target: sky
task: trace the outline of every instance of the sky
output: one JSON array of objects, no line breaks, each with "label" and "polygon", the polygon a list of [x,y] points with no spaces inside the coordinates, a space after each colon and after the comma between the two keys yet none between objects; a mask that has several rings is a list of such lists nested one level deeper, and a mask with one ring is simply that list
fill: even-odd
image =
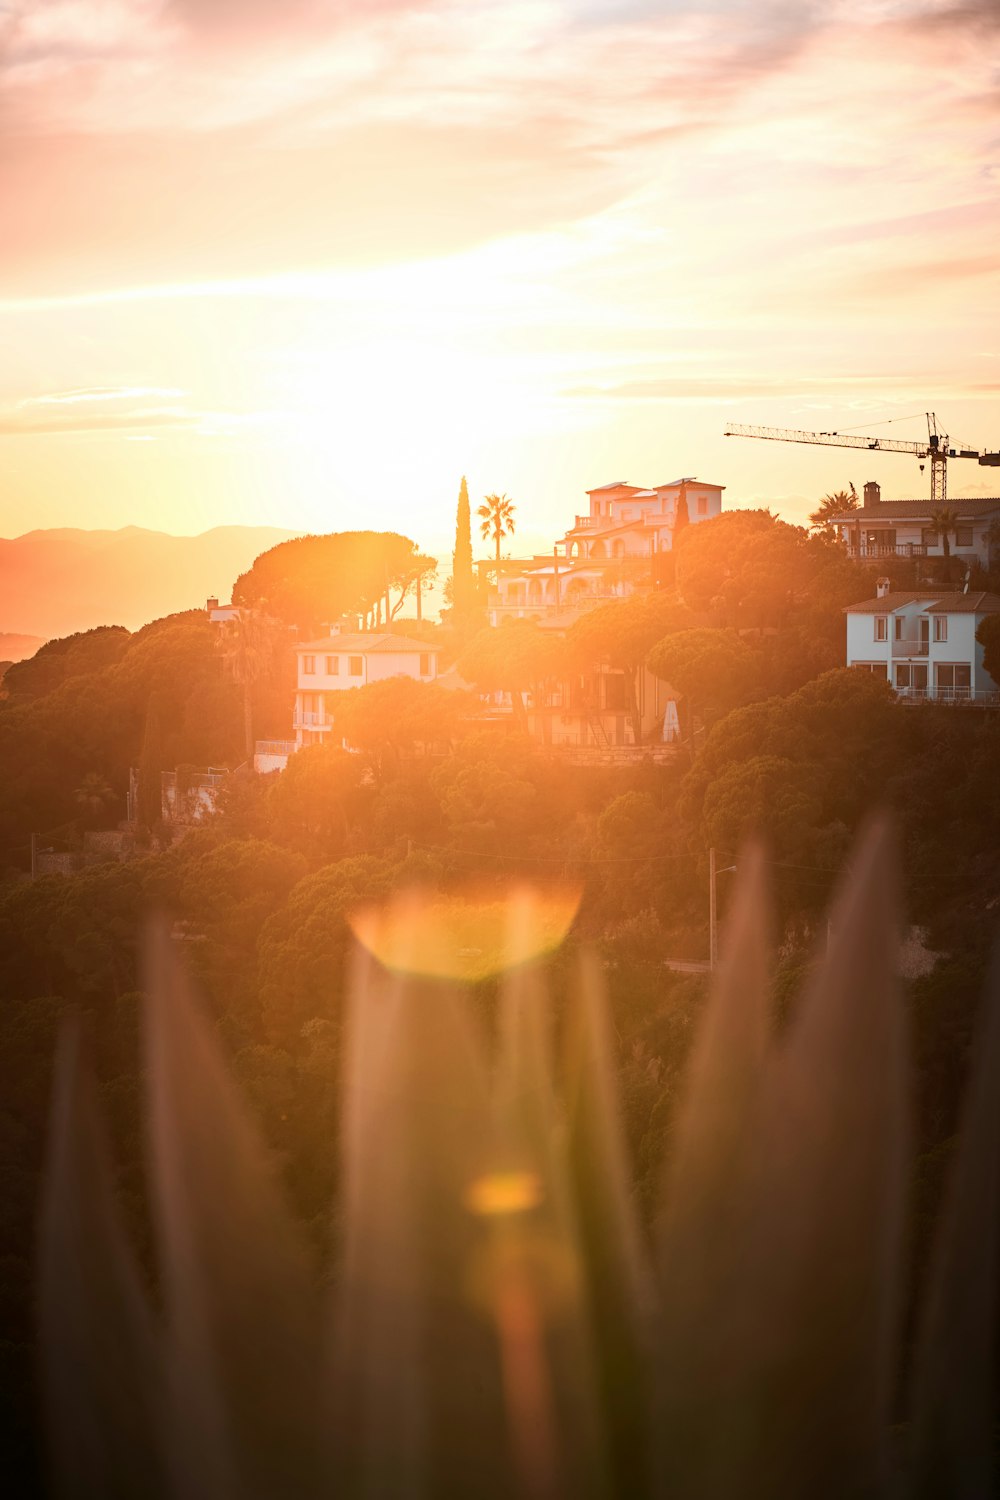
[{"label": "sky", "polygon": [[[929,479],[913,459],[723,437],[727,421],[920,439],[929,407],[954,440],[1000,449],[1000,6],[984,0],[392,0],[0,0],[0,536],[53,526],[147,526],[182,534],[240,522],[319,532],[365,526],[402,530],[429,548],[451,548],[459,478],[467,474],[473,500],[504,491],[517,503],[516,552],[547,548],[586,506],[585,490],[615,480],[658,485],[686,473],[726,486],[726,505],[766,504],[800,522],[824,492],[878,478],[886,496],[923,494]],[[996,493],[996,470],[955,462],[948,481],[953,495]]]}]

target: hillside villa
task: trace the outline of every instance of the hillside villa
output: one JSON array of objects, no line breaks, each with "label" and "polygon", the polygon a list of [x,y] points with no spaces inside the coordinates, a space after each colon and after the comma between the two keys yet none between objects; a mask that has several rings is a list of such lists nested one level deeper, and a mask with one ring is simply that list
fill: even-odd
[{"label": "hillside villa", "polygon": [[535,618],[542,624],[562,629],[580,614],[602,602],[629,594],[638,585],[653,585],[657,580],[656,557],[672,549],[679,508],[686,508],[688,520],[692,525],[721,513],[723,486],[682,478],[650,489],[618,481],[588,491],[589,513],[575,516],[574,524],[554,546],[552,555],[523,559],[478,562],[480,575],[494,575],[488,606],[489,624],[498,626],[505,618]]},{"label": "hillside villa", "polygon": [[963,593],[926,590],[915,592],[889,592],[888,581],[880,579],[876,598],[847,606],[847,664],[885,677],[902,699],[914,701],[965,702],[995,705],[1000,703],[1000,687],[986,672],[983,665],[983,648],[976,638],[976,630],[985,618],[1000,611],[1000,595],[979,592]]},{"label": "hillside villa", "polygon": [[[837,524],[849,556],[858,559],[897,557],[941,557],[945,555],[944,537],[932,525],[933,507],[929,499],[882,500],[878,482],[865,483],[862,506],[855,510],[841,512],[832,518]],[[948,538],[948,553],[963,562],[988,567],[991,549],[995,558],[1000,552],[1000,496],[950,499],[946,507],[955,513],[955,526]]]}]

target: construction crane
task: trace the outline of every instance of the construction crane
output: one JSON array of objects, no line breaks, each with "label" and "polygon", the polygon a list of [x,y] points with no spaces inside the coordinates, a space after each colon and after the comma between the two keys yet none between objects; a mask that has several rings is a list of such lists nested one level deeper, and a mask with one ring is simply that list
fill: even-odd
[{"label": "construction crane", "polygon": [[935,414],[927,412],[928,438],[925,442],[913,442],[888,438],[860,436],[850,432],[818,432],[736,424],[726,425],[725,435],[861,449],[869,451],[907,453],[922,459],[931,459],[931,504],[937,507],[945,504],[947,496],[947,462],[949,458],[974,459],[981,465],[1000,467],[1000,452],[990,452],[964,447],[950,447],[948,434],[939,434]]}]

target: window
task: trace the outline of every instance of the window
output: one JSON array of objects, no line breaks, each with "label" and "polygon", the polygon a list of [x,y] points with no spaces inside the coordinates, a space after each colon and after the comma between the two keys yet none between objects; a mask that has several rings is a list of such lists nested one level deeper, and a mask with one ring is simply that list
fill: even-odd
[{"label": "window", "polygon": [[894,620],[894,636],[897,641],[904,639],[904,626],[905,622],[902,616],[896,616]]},{"label": "window", "polygon": [[923,543],[925,547],[933,547],[937,545],[939,540],[938,534],[933,528],[924,528],[923,533]]},{"label": "window", "polygon": [[348,673],[352,676],[359,676],[363,675],[363,659],[360,655],[348,656]]},{"label": "window", "polygon": [[973,528],[970,526],[957,526],[955,530],[955,544],[957,548],[971,548],[974,543]]},{"label": "window", "polygon": [[927,665],[923,663],[897,664],[895,687],[904,691],[927,691],[928,673]]},{"label": "window", "polygon": [[946,642],[948,638],[948,624],[947,617],[941,616],[935,616],[933,623],[933,638],[935,642]]},{"label": "window", "polygon": [[302,670],[304,674],[315,674],[315,655],[305,655],[302,659]]},{"label": "window", "polygon": [[888,674],[887,662],[855,662],[850,664],[856,669],[872,674],[876,674],[886,678]]},{"label": "window", "polygon": [[874,619],[874,640],[883,642],[888,639],[887,624],[887,616],[876,616]]},{"label": "window", "polygon": [[697,504],[697,512],[699,516],[703,516],[707,514],[708,506],[707,497],[699,497]]},{"label": "window", "polygon": [[339,675],[339,657],[335,656],[326,656],[326,674],[329,676]]},{"label": "window", "polygon": [[419,672],[420,676],[425,676],[430,675],[431,668],[430,665],[430,654],[420,654],[419,661]]},{"label": "window", "polygon": [[936,683],[939,694],[946,697],[968,697],[971,689],[971,666],[967,663],[956,663],[954,664],[939,664],[936,669]]}]

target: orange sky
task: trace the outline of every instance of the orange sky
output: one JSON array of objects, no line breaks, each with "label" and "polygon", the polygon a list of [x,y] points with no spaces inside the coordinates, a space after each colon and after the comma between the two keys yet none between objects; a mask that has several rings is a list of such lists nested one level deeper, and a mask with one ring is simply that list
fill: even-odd
[{"label": "orange sky", "polygon": [[[584,488],[615,479],[659,484],[687,472],[727,486],[727,504],[768,503],[799,520],[825,490],[878,477],[888,495],[921,493],[927,481],[912,460],[722,439],[727,420],[838,428],[916,416],[880,433],[919,437],[928,405],[959,440],[1000,448],[998,302],[1000,13],[994,0],[795,0],[659,0],[151,0],[8,0],[0,6],[0,203],[0,535],[53,525],[147,525],[183,533],[237,520],[316,530],[374,524],[401,528],[431,547],[450,546],[459,476],[467,472],[473,496],[504,489],[518,502],[522,544],[546,545],[582,505]],[[953,493],[995,492],[996,472],[954,464]]]}]

